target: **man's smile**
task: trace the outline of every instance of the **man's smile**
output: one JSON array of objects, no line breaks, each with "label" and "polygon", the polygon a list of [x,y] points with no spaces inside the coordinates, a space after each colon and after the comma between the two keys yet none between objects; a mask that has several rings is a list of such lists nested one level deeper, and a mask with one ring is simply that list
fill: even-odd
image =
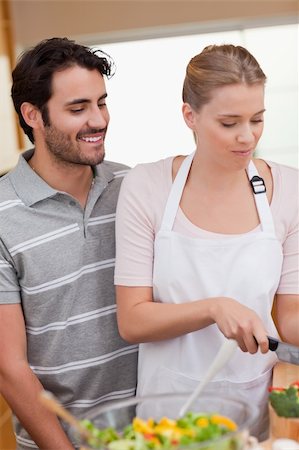
[{"label": "man's smile", "polygon": [[88,143],[96,143],[102,140],[103,139],[103,135],[98,135],[96,136],[82,136],[78,139],[80,140]]}]

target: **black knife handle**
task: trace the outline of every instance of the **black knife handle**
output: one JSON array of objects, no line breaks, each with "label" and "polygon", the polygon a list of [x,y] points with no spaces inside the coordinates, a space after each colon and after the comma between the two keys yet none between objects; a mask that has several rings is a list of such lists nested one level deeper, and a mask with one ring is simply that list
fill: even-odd
[{"label": "black knife handle", "polygon": [[269,343],[269,348],[271,351],[275,351],[277,349],[279,342],[278,340],[272,337],[268,336],[267,335]]},{"label": "black knife handle", "polygon": [[[269,343],[269,350],[274,351],[278,348],[279,341],[276,339],[272,337],[268,336],[267,336]],[[254,339],[257,345],[258,345],[258,344],[255,337],[254,338]]]}]

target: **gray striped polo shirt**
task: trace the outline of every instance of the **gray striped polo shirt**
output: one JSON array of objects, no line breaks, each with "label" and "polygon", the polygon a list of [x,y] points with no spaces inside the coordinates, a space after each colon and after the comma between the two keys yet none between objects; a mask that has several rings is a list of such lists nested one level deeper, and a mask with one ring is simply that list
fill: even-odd
[{"label": "gray striped polo shirt", "polygon": [[[21,303],[25,319],[28,349],[28,359],[30,366],[45,388],[54,393],[62,404],[78,417],[84,417],[90,409],[107,401],[129,397],[135,394],[136,379],[137,347],[124,342],[118,334],[113,280],[115,259],[115,239],[114,232],[116,203],[122,178],[128,169],[123,165],[105,161],[94,168],[95,178],[85,209],[70,195],[54,190],[33,171],[26,161],[32,156],[32,150],[22,154],[14,170],[0,179],[0,304]],[[15,418],[18,449],[38,448]]]}]

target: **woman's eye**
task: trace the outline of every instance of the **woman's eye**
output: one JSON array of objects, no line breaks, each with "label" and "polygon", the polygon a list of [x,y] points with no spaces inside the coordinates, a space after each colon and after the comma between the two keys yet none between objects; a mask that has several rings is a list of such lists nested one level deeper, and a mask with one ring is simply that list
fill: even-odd
[{"label": "woman's eye", "polygon": [[221,124],[225,127],[229,127],[227,128],[232,127],[236,124],[234,123],[223,123]]},{"label": "woman's eye", "polygon": [[254,119],[256,120],[252,120],[252,123],[256,124],[257,123],[262,123],[263,121],[263,119]]},{"label": "woman's eye", "polygon": [[102,103],[97,105],[99,106],[97,107],[102,108],[106,106],[106,103]]}]

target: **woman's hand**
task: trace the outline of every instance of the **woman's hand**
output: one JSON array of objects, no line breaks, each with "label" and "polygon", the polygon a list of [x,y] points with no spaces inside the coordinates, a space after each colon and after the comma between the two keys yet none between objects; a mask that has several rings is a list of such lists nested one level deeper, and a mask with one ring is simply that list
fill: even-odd
[{"label": "woman's hand", "polygon": [[211,316],[224,336],[230,339],[235,339],[238,343],[242,351],[251,353],[253,354],[257,352],[259,346],[262,353],[266,353],[269,349],[267,334],[262,321],[256,313],[251,309],[230,298],[224,297],[217,298],[211,299],[209,300],[213,302],[211,306]]}]

